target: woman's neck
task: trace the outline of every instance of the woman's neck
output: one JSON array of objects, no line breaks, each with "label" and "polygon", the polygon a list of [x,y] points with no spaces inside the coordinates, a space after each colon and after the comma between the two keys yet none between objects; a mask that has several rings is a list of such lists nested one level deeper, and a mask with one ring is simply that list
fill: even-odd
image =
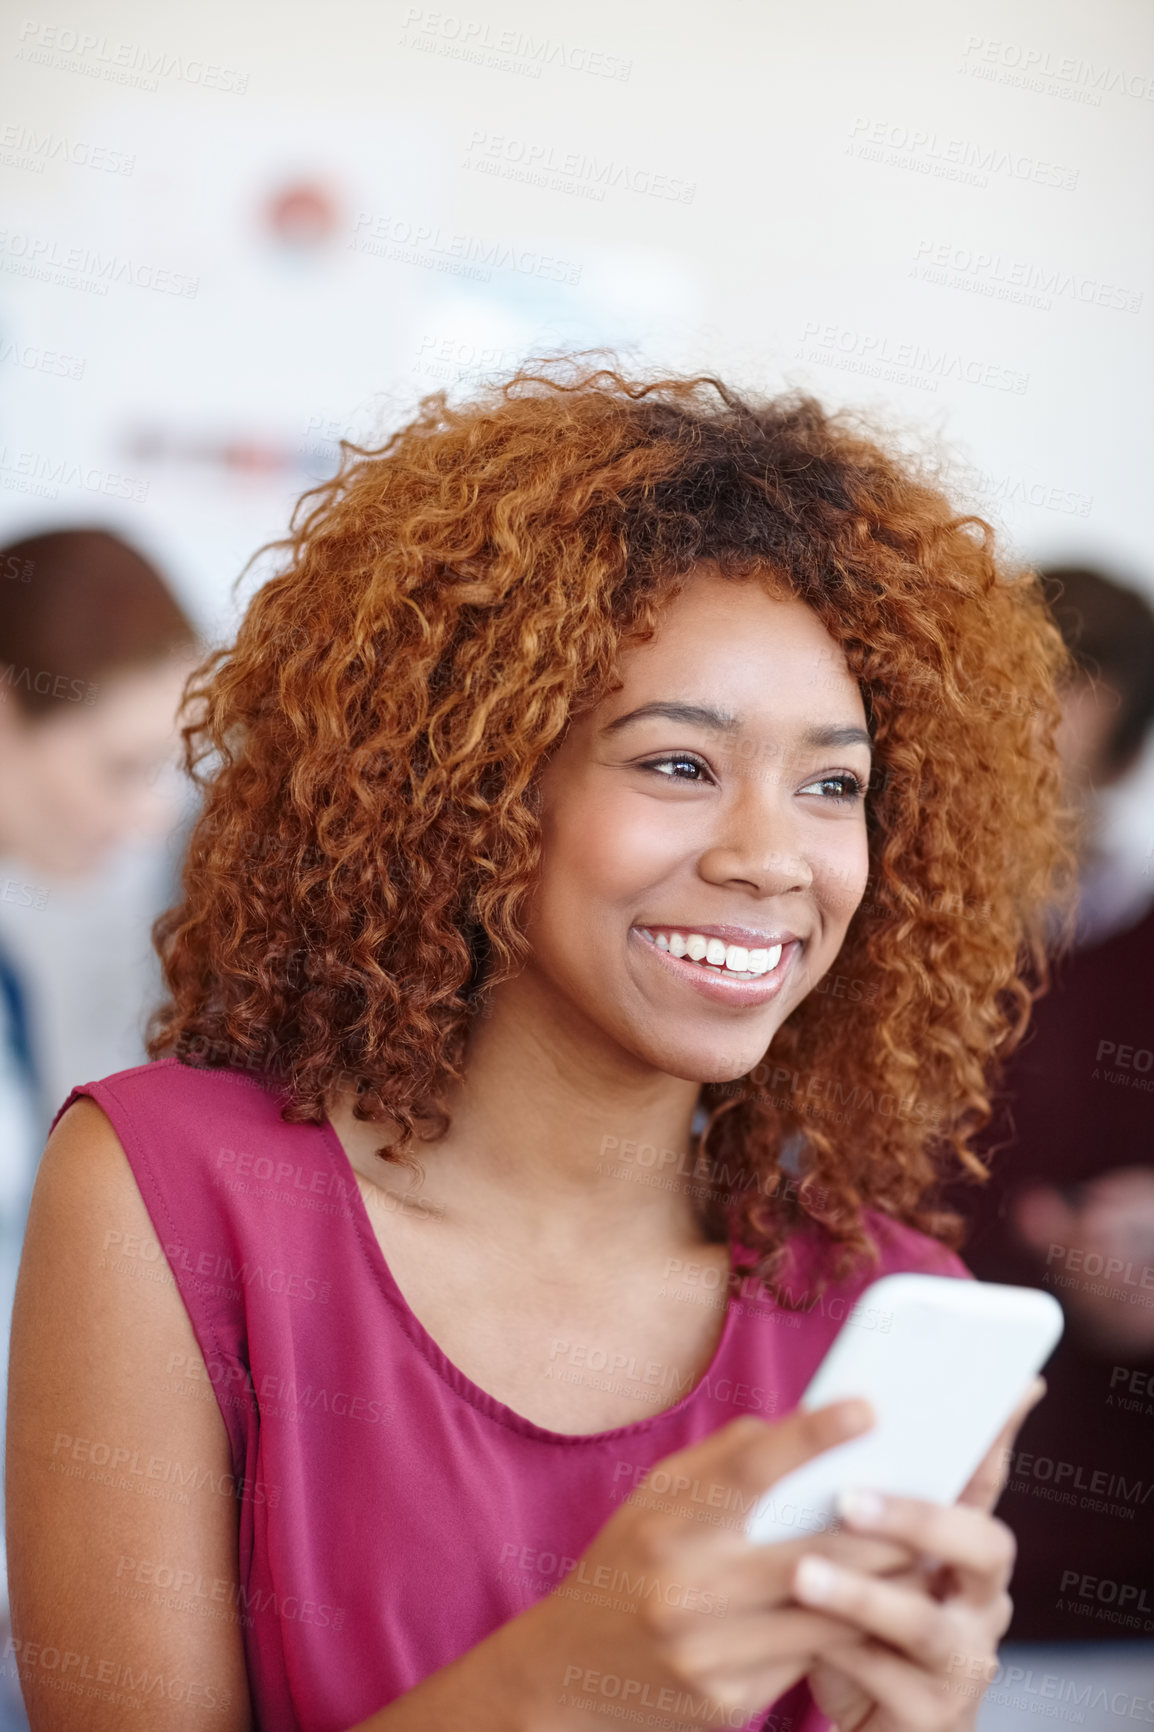
[{"label": "woman's neck", "polygon": [[[501,1238],[534,1243],[550,1257],[598,1243],[610,1255],[642,1236],[652,1245],[676,1247],[703,1242],[702,1213],[691,1174],[692,1122],[701,1084],[656,1073],[588,1027],[561,1026],[555,1000],[545,995],[527,973],[503,986],[470,1029],[462,1081],[442,1097],[452,1125],[440,1141],[412,1146],[423,1167],[422,1194]],[[384,1165],[371,1151],[389,1138],[377,1127],[355,1121],[346,1103],[332,1117],[356,1167],[367,1177],[380,1177]]]}]

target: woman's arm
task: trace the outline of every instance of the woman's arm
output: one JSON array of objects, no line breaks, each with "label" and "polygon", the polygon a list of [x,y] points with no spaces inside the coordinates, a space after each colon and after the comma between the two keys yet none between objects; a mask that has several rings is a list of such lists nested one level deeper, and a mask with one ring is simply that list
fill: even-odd
[{"label": "woman's arm", "polygon": [[[228,1438],[216,1401],[173,1392],[172,1364],[196,1366],[212,1392],[192,1327],[164,1256],[148,1256],[157,1238],[118,1137],[101,1108],[83,1097],[66,1111],[48,1140],[35,1183],[15,1299],[10,1358],[6,1462],[7,1539],[14,1654],[33,1732],[119,1732],[126,1723],[163,1725],[172,1732],[253,1732],[241,1631],[236,1619],[237,1515]],[[150,1579],[169,1570],[221,1584],[218,1618],[179,1608],[180,1595],[151,1588]]]}]

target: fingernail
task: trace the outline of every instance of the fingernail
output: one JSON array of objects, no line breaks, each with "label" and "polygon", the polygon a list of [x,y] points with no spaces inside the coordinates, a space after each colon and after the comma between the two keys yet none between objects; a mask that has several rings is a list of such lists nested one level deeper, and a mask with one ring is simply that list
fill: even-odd
[{"label": "fingernail", "polygon": [[807,1554],[798,1564],[795,1576],[795,1590],[799,1596],[807,1600],[821,1602],[831,1597],[837,1582],[837,1570],[822,1557]]},{"label": "fingernail", "polygon": [[838,1492],[836,1502],[839,1513],[852,1525],[873,1526],[881,1522],[885,1512],[884,1500],[875,1492],[860,1488],[854,1488]]}]

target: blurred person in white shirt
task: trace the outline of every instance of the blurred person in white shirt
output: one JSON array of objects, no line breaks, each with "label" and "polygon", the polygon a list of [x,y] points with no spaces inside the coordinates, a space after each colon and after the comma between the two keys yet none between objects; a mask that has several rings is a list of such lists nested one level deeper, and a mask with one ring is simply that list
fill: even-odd
[{"label": "blurred person in white shirt", "polygon": [[[197,632],[156,567],[119,537],[101,528],[72,528],[31,536],[0,549],[0,899],[6,919],[0,931],[0,1424],[6,1404],[7,1364],[12,1302],[29,1199],[48,1123],[57,1106],[42,1046],[42,1021],[35,1014],[37,944],[52,891],[92,882],[118,848],[132,840],[162,837],[179,818],[174,796],[178,706],[185,681],[202,654]],[[0,1732],[26,1725],[13,1663],[6,1656],[0,1666]],[[8,1610],[6,1569],[0,1569],[0,1639],[7,1650]],[[91,934],[98,957],[102,936],[115,945],[116,934]]]}]

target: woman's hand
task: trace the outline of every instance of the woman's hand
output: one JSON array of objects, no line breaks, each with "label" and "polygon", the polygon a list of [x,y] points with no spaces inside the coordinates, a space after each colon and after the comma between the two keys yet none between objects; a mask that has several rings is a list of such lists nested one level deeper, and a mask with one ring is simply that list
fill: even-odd
[{"label": "woman's hand", "polygon": [[862,1643],[862,1634],[826,1612],[799,1607],[792,1590],[795,1567],[803,1552],[835,1557],[862,1572],[908,1569],[912,1558],[907,1544],[834,1533],[761,1546],[749,1542],[745,1523],[756,1500],[786,1473],[874,1423],[868,1403],[853,1401],[795,1413],[773,1425],[751,1417],[733,1421],[700,1443],[663,1459],[600,1531],[581,1559],[582,1568],[505,1628],[511,1645],[504,1663],[509,1674],[529,1672],[534,1680],[525,1724],[551,1732],[604,1725],[604,1711],[646,1710],[686,1724],[732,1725],[773,1703],[812,1667],[818,1658]]},{"label": "woman's hand", "polygon": [[914,1567],[881,1581],[812,1555],[798,1563],[793,1588],[800,1603],[831,1613],[865,1636],[865,1641],[823,1657],[807,1677],[817,1706],[844,1732],[956,1732],[973,1726],[981,1697],[993,1674],[998,1644],[1013,1615],[1008,1589],[1016,1546],[1009,1528],[989,1514],[1001,1493],[1012,1441],[1028,1413],[1045,1392],[1045,1381],[1038,1377],[954,1507],[898,1498],[844,1500],[843,1515],[854,1532],[899,1540],[921,1559]]}]

